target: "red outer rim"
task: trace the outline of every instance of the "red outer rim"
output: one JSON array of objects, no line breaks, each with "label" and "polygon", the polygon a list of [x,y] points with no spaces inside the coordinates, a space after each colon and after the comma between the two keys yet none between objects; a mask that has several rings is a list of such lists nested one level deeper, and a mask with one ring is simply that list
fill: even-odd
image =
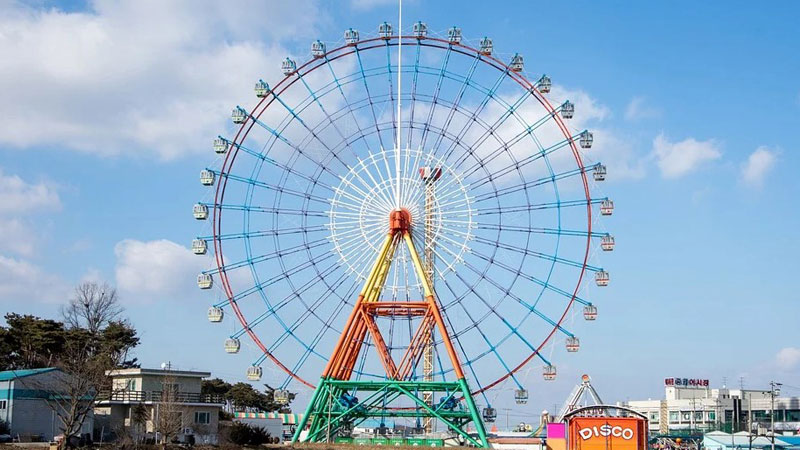
[{"label": "red outer rim", "polygon": [[[344,45],[326,52],[325,58],[313,58],[296,69],[295,74],[308,67],[303,75],[310,73],[330,61],[355,53],[356,49],[360,51],[387,46],[396,46],[401,39],[415,44],[423,42],[435,42],[447,46],[433,45],[426,46],[442,49],[450,49],[466,56],[477,57],[482,61],[502,72],[507,72],[508,76],[533,95],[553,118],[570,145],[576,162],[580,169],[587,205],[587,239],[583,263],[578,280],[567,307],[553,328],[541,344],[519,364],[507,373],[489,384],[471,393],[477,395],[501,383],[524,367],[538,354],[554,335],[574,303],[585,273],[591,244],[592,216],[591,199],[585,167],[577,147],[568,129],[551,104],[531,82],[518,72],[511,71],[507,64],[490,55],[481,54],[477,49],[458,43],[452,43],[445,39],[430,37],[419,39],[414,36],[393,36],[388,39],[378,37],[362,40],[353,45]],[[248,335],[260,350],[273,362],[290,376],[313,390],[315,386],[288,368],[270,352],[255,333],[247,325],[247,321],[236,302],[224,267],[224,256],[222,252],[222,243],[219,237],[221,229],[222,217],[220,205],[224,198],[227,177],[221,177],[221,182],[216,185],[212,223],[215,258],[221,282],[230,305]],[[223,162],[220,172],[223,174],[233,166],[239,149],[238,145],[244,142],[256,122],[248,119],[239,129],[233,139]],[[274,101],[275,95],[261,99],[249,115],[257,120]],[[279,95],[295,83],[299,78],[292,75],[285,77],[271,89]],[[380,42],[380,45],[362,45]]]}]

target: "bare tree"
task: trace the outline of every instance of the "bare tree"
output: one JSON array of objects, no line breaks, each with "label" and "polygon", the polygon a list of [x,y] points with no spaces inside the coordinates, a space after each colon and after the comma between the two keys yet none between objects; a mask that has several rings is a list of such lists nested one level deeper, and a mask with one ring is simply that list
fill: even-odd
[{"label": "bare tree", "polygon": [[47,393],[45,400],[58,418],[64,438],[59,448],[69,447],[80,432],[87,417],[91,414],[98,396],[113,394],[109,371],[124,366],[131,366],[135,361],[127,361],[129,351],[137,345],[139,340],[132,326],[120,318],[122,310],[115,289],[107,284],[83,283],[76,288],[76,295],[62,311],[66,325],[63,336],[63,350],[56,356],[53,366],[58,369],[52,376],[42,380],[36,388]]},{"label": "bare tree", "polygon": [[84,328],[94,335],[98,333],[110,323],[119,319],[124,310],[119,303],[116,289],[107,283],[83,282],[75,288],[75,293],[67,306],[62,308],[62,314],[66,328]]},{"label": "bare tree", "polygon": [[176,382],[175,377],[168,371],[162,380],[162,388],[160,400],[157,404],[157,416],[156,421],[157,431],[160,435],[160,440],[163,448],[181,433],[184,427],[184,409],[179,398],[179,386]]}]

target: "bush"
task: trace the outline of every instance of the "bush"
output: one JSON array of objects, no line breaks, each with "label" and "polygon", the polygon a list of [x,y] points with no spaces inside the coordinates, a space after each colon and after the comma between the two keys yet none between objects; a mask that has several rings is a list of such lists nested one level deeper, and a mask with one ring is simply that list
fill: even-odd
[{"label": "bush", "polygon": [[259,445],[271,442],[270,433],[263,428],[240,422],[234,422],[231,427],[229,437],[232,442],[238,445]]}]

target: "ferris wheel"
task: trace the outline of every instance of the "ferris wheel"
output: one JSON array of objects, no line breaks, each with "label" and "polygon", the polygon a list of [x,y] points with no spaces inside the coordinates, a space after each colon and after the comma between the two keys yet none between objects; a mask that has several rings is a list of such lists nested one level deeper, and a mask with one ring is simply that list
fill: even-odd
[{"label": "ferris wheel", "polygon": [[[429,431],[434,420],[475,445],[486,445],[482,422],[496,419],[488,393],[502,386],[513,386],[515,402],[526,403],[528,396],[523,369],[539,362],[544,380],[556,379],[556,342],[572,353],[580,349],[574,317],[594,321],[598,310],[585,296],[587,285],[608,286],[610,274],[589,260],[596,250],[613,251],[615,238],[592,227],[597,215],[612,215],[613,201],[591,195],[593,185],[606,179],[606,167],[590,160],[593,133],[568,127],[576,106],[567,99],[550,100],[551,79],[545,74],[529,75],[521,54],[498,56],[489,37],[468,43],[457,26],[436,34],[420,21],[398,35],[386,21],[370,37],[348,28],[341,43],[312,42],[310,59],[300,64],[287,57],[272,85],[260,79],[255,85],[256,102],[233,108],[231,127],[213,142],[219,160],[201,172],[201,183],[212,188],[208,200],[194,205],[194,218],[210,221],[209,233],[192,241],[194,254],[213,253],[213,267],[197,276],[200,289],[219,289],[219,299],[207,312],[211,323],[233,314],[234,331],[225,342],[225,352],[237,353],[246,338],[261,354],[247,369],[248,379],[260,380],[264,366],[282,371],[281,398],[290,387],[315,389],[305,417],[310,428],[307,440],[321,440],[321,429],[343,433],[366,417],[409,417],[423,420]],[[468,421],[476,426],[478,437],[462,431]],[[474,397],[485,406],[479,415]]]}]

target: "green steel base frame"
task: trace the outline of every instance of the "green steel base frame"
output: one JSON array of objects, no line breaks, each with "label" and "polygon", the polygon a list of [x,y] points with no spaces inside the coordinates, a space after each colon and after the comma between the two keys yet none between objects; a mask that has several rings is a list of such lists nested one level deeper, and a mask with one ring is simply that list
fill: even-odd
[{"label": "green steel base frame", "polygon": [[[297,427],[292,442],[298,442],[302,432],[308,424],[310,429],[302,442],[321,442],[332,441],[338,436],[344,434],[368,418],[425,418],[432,417],[440,421],[456,434],[475,446],[488,448],[485,430],[476,406],[464,379],[454,382],[392,381],[347,381],[323,378],[317,387],[304,415]],[[401,397],[410,398],[418,408],[393,409],[386,406]],[[436,399],[438,394],[445,395],[445,400],[431,407],[421,399],[423,392],[433,392]],[[463,396],[465,406],[446,410],[441,406]],[[469,435],[464,429],[469,422],[473,422],[477,432],[477,439]],[[347,394],[364,397],[356,403],[349,403],[341,399]]]}]

